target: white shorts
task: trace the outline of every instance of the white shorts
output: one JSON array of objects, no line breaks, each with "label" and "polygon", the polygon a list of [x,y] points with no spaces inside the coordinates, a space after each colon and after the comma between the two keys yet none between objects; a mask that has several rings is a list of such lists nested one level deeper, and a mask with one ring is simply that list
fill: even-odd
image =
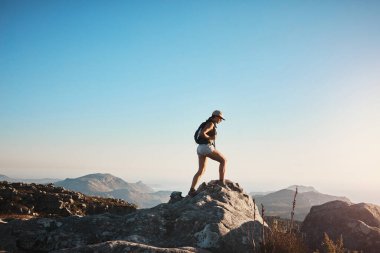
[{"label": "white shorts", "polygon": [[207,155],[211,153],[215,150],[214,146],[211,144],[199,144],[197,150],[197,154],[200,155],[206,156]]}]

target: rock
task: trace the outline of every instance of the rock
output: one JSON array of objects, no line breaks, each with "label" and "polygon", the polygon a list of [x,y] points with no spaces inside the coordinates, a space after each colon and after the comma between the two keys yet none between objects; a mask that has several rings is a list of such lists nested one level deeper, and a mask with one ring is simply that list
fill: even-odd
[{"label": "rock", "polygon": [[74,251],[79,253],[84,252],[82,253],[91,252],[111,252],[115,253],[118,252],[122,253],[126,252],[137,253],[210,253],[212,252],[202,249],[190,247],[168,248],[162,248],[145,245],[140,243],[136,243],[125,241],[110,241],[107,242],[85,246],[73,248],[74,249],[68,249],[53,251],[53,253],[70,253]]},{"label": "rock", "polygon": [[65,207],[61,209],[60,215],[64,217],[67,216],[69,216],[73,215],[73,214],[68,207]]},{"label": "rock", "polygon": [[183,199],[185,197],[182,197],[182,192],[176,191],[175,191],[171,193],[169,203],[172,204],[177,202]]},{"label": "rock", "polygon": [[315,249],[320,247],[324,232],[326,232],[330,238],[334,240],[338,239],[342,234],[344,245],[344,247],[350,250],[362,250],[367,253],[376,253],[380,252],[380,206],[364,203],[356,204],[340,201],[333,201],[322,205],[312,207],[310,212],[306,217],[301,228],[302,232],[306,233],[306,239],[308,244],[311,248]]},{"label": "rock", "polygon": [[[70,251],[81,252],[95,251],[102,252],[150,252],[200,252],[199,247],[212,252],[225,253],[235,252],[239,253],[251,252],[253,244],[250,238],[254,237],[257,246],[259,245],[262,228],[267,228],[256,208],[256,221],[253,214],[254,206],[252,199],[235,183],[228,181],[225,186],[213,181],[208,184],[204,183],[198,188],[196,196],[183,198],[174,203],[161,204],[153,208],[138,210],[127,215],[103,214],[80,217],[72,216],[41,221],[42,219],[37,218],[24,221],[12,220],[5,224],[0,224],[0,234],[5,235],[0,238],[0,245],[4,245],[4,249],[12,252],[21,250],[28,251],[49,251],[66,249]],[[192,247],[191,251],[182,247]]]}]

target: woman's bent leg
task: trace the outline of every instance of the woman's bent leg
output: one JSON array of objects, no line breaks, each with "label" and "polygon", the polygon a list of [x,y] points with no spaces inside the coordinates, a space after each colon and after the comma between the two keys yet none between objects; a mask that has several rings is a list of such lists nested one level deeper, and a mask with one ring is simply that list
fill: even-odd
[{"label": "woman's bent leg", "polygon": [[225,177],[225,169],[227,160],[226,159],[219,151],[215,150],[206,156],[214,160],[219,162],[219,180],[224,183]]}]

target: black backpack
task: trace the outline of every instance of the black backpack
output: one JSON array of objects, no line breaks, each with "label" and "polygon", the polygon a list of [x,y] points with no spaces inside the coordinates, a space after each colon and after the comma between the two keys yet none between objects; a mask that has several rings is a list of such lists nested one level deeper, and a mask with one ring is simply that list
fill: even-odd
[{"label": "black backpack", "polygon": [[197,130],[196,130],[194,135],[194,139],[197,144],[208,144],[209,142],[210,141],[206,139],[201,137],[200,134],[201,131],[206,124],[207,123],[211,121],[212,120],[208,120],[204,122],[200,124],[200,125]]}]

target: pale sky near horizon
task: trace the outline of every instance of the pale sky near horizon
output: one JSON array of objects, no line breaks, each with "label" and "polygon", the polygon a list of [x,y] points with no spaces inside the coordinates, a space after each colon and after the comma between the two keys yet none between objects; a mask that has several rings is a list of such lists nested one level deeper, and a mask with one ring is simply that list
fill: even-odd
[{"label": "pale sky near horizon", "polygon": [[[95,172],[111,173],[130,182],[139,181],[177,186],[186,190],[197,168],[196,144],[193,139],[194,130],[216,109],[223,111],[226,119],[218,128],[217,148],[228,158],[227,178],[240,183],[249,191],[277,190],[294,184],[311,185],[323,193],[346,196],[356,202],[370,202],[380,204],[380,70],[380,1],[143,1],[4,1],[0,2],[0,174],[19,178],[76,177]],[[216,163],[210,161],[202,182],[218,178]]]}]

